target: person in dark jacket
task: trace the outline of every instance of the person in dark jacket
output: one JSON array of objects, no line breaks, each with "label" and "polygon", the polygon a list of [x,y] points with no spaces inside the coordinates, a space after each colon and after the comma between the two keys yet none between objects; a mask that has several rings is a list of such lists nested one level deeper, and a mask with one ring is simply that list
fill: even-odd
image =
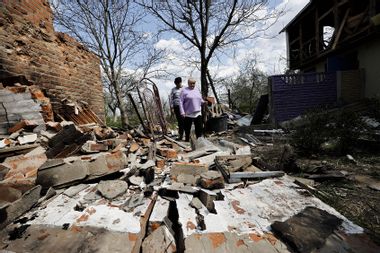
[{"label": "person in dark jacket", "polygon": [[175,86],[171,91],[169,99],[170,100],[171,114],[175,114],[178,124],[178,130],[179,136],[176,140],[181,140],[183,139],[184,127],[184,117],[181,115],[180,110],[180,96],[182,89],[182,78],[180,77],[176,77],[174,81],[175,85]]}]

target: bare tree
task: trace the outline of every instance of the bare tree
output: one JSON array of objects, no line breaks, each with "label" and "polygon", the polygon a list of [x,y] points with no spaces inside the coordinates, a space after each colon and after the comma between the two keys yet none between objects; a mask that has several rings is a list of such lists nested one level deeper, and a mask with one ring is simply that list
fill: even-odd
[{"label": "bare tree", "polygon": [[173,31],[180,35],[182,38],[196,48],[199,53],[201,78],[201,90],[203,96],[207,96],[209,88],[208,76],[207,73],[209,64],[216,51],[220,51],[237,43],[244,40],[253,38],[260,35],[276,22],[283,11],[269,10],[268,5],[269,0],[189,0],[185,1],[163,0],[141,0],[136,2],[146,9],[164,25],[161,31]]},{"label": "bare tree", "polygon": [[241,66],[239,73],[236,77],[228,78],[220,81],[220,83],[226,91],[229,90],[232,92],[230,97],[233,108],[243,112],[252,113],[254,112],[257,103],[261,95],[264,95],[267,91],[267,75],[261,71],[257,69],[257,66],[255,56],[251,56],[251,58],[244,60]]},{"label": "bare tree", "polygon": [[143,33],[136,30],[136,26],[141,20],[143,16],[140,12],[141,8],[135,5],[132,0],[60,0],[58,1],[50,1],[53,5],[54,15],[56,24],[62,29],[74,37],[93,51],[99,56],[102,69],[107,81],[106,87],[111,95],[109,99],[115,99],[118,110],[119,109],[123,127],[127,127],[128,121],[125,96],[125,83],[122,82],[123,70],[132,58],[142,50],[141,46],[144,39]]}]

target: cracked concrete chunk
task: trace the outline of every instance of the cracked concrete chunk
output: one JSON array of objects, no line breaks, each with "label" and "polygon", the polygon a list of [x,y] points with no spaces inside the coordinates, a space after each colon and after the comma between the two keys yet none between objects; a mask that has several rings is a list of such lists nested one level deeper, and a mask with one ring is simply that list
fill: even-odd
[{"label": "cracked concrete chunk", "polygon": [[78,181],[85,179],[88,174],[88,169],[85,161],[77,160],[72,163],[65,163],[50,167],[44,166],[40,169],[38,171],[36,183],[41,185],[44,187],[59,186]]},{"label": "cracked concrete chunk", "polygon": [[121,180],[110,180],[108,181],[102,181],[97,185],[97,189],[101,194],[103,196],[108,199],[112,199],[126,192],[128,188],[128,184],[125,181]]},{"label": "cracked concrete chunk", "polygon": [[88,162],[87,166],[89,171],[89,175],[88,179],[91,179],[110,174],[122,170],[120,169],[124,169],[127,164],[127,159],[125,154],[121,151],[117,151],[113,153],[103,153],[96,156],[96,160],[89,162]]},{"label": "cracked concrete chunk", "polygon": [[176,179],[176,182],[181,183],[188,185],[190,185],[195,186],[197,182],[197,179],[199,179],[199,176],[196,177],[192,175],[188,174],[179,174]]},{"label": "cracked concrete chunk", "polygon": [[75,195],[89,187],[89,185],[83,184],[78,184],[80,185],[76,185],[69,188],[64,191],[63,194],[69,197],[74,197]]},{"label": "cracked concrete chunk", "polygon": [[165,225],[163,225],[158,228],[151,233],[150,235],[145,238],[142,244],[142,252],[157,253],[172,253],[177,252],[176,250],[176,246],[175,239],[168,229]]},{"label": "cracked concrete chunk", "polygon": [[192,200],[189,204],[190,206],[197,209],[201,209],[203,206],[202,202],[198,199],[200,198],[195,197],[194,196]]},{"label": "cracked concrete chunk", "polygon": [[138,176],[132,175],[132,176],[128,178],[129,182],[134,185],[139,186],[144,182],[144,178],[140,176]]},{"label": "cracked concrete chunk", "polygon": [[[178,162],[173,164],[171,169],[170,172],[171,177],[174,181],[178,181],[179,175],[184,174],[193,176],[195,180],[194,184],[195,183],[202,173],[208,171],[208,169],[207,165],[195,163],[190,163]],[[185,178],[183,175],[179,178],[183,180],[187,179],[191,179],[189,178]]]},{"label": "cracked concrete chunk", "polygon": [[144,204],[143,199],[144,201],[144,195],[142,194],[135,194],[133,195],[127,199],[127,200],[123,205],[125,210],[127,211],[131,211],[131,209],[140,205]]}]

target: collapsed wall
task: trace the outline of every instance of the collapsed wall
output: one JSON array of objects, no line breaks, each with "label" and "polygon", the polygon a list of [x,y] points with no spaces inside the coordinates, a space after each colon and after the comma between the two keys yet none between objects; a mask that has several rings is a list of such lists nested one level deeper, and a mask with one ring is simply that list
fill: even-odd
[{"label": "collapsed wall", "polygon": [[66,98],[88,102],[90,108],[102,119],[104,119],[104,100],[100,74],[99,58],[71,37],[63,33],[55,32],[53,26],[53,15],[48,0],[0,0],[0,82],[7,86],[7,80],[13,79],[17,76],[24,76],[28,81],[37,85],[46,92],[47,96],[52,100],[53,107],[57,112],[61,107],[61,100]]}]

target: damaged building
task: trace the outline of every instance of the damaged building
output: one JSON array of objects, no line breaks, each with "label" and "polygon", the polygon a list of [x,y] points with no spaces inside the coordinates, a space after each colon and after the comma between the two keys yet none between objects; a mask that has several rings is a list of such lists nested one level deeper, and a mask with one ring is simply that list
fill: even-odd
[{"label": "damaged building", "polygon": [[279,75],[270,77],[271,87],[271,103],[273,120],[278,123],[291,119],[302,114],[308,109],[318,106],[329,105],[339,105],[353,103],[365,98],[376,97],[380,96],[380,74],[376,62],[380,56],[380,2],[375,0],[352,0],[322,1],[314,0],[309,2],[281,32],[286,32],[287,41],[287,53],[289,73],[284,75]]},{"label": "damaged building", "polygon": [[[18,1],[2,0],[0,6],[0,133],[0,252],[132,252],[136,253],[193,252],[307,253],[350,252],[375,253],[380,252],[380,248],[363,228],[324,201],[327,194],[317,189],[315,181],[326,178],[341,179],[349,173],[327,169],[326,162],[313,167],[300,177],[289,171],[286,165],[294,161],[286,151],[273,155],[269,162],[260,156],[262,150],[272,153],[275,141],[285,138],[283,129],[255,129],[248,133],[237,131],[238,119],[231,119],[218,110],[213,116],[226,118],[225,127],[205,137],[196,138],[192,135],[190,143],[176,140],[167,128],[156,85],[142,92],[141,106],[148,109],[138,128],[126,130],[112,129],[104,124],[103,96],[98,58],[68,35],[54,32],[50,7],[47,0],[24,0]],[[370,187],[379,191],[379,182],[375,181]]]}]

